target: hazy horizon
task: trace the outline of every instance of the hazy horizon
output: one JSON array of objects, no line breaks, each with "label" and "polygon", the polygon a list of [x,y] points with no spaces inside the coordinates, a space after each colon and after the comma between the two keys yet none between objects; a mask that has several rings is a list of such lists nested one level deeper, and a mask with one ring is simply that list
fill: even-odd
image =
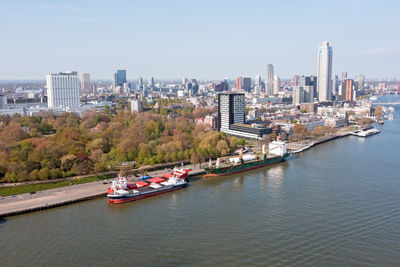
[{"label": "hazy horizon", "polygon": [[275,73],[283,79],[290,79],[295,75],[315,75],[317,67],[317,50],[323,40],[328,40],[333,48],[333,73],[339,75],[346,70],[350,78],[363,73],[367,79],[398,79],[400,64],[399,37],[395,34],[400,23],[397,18],[400,3],[396,1],[358,0],[351,1],[339,0],[317,0],[304,2],[288,1],[208,1],[147,1],[143,0],[127,1],[16,1],[4,0],[0,9],[0,22],[7,27],[0,28],[3,39],[1,53],[0,80],[43,80],[47,74],[70,70],[90,73],[93,80],[110,80],[116,69],[126,69],[129,81],[140,76],[144,78],[152,76],[159,80],[177,80],[183,77],[210,80],[234,79],[238,76],[253,77],[260,74],[265,79],[265,66],[270,63],[274,65]]}]

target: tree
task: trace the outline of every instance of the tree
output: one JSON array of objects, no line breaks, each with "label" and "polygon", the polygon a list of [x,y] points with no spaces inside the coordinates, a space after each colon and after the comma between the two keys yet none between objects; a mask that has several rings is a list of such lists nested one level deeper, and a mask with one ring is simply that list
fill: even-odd
[{"label": "tree", "polygon": [[383,110],[381,105],[378,105],[375,109],[375,117],[379,119],[381,119],[383,115]]},{"label": "tree", "polygon": [[220,140],[217,145],[217,150],[218,148],[219,153],[221,156],[225,156],[229,154],[230,150],[229,146],[228,145],[227,141],[223,140]]},{"label": "tree", "polygon": [[42,180],[49,180],[47,179],[51,178],[51,174],[48,168],[46,167],[44,168],[42,168],[39,172],[39,178]]},{"label": "tree", "polygon": [[308,131],[305,125],[303,124],[297,124],[293,127],[294,137],[294,138],[300,140],[306,138],[308,134]]}]

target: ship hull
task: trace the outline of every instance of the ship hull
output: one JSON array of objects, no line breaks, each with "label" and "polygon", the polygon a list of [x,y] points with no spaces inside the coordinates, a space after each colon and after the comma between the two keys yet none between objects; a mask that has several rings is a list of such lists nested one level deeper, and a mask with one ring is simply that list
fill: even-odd
[{"label": "ship hull", "polygon": [[187,186],[186,182],[185,184],[178,185],[170,188],[167,188],[159,190],[146,193],[142,193],[137,195],[131,195],[133,196],[128,195],[115,197],[108,197],[108,203],[111,204],[117,204],[122,203],[139,200],[145,198],[154,196],[181,189]]},{"label": "ship hull", "polygon": [[256,169],[279,163],[285,160],[285,158],[289,156],[288,152],[287,154],[283,155],[283,156],[265,160],[265,161],[254,162],[248,163],[244,163],[243,165],[239,165],[230,167],[217,169],[205,170],[207,174],[202,177],[206,178],[209,178],[217,176],[225,176]]}]

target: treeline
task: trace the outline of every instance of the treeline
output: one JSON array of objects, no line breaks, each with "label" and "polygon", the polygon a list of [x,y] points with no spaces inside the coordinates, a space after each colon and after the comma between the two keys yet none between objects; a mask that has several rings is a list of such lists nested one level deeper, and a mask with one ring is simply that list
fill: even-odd
[{"label": "treeline", "polygon": [[214,110],[190,107],[186,106],[177,110],[158,109],[136,115],[131,113],[126,105],[118,105],[121,110],[115,110],[108,108],[104,111],[86,111],[81,117],[72,113],[66,113],[56,116],[52,113],[44,113],[39,116],[0,116],[0,182],[14,182],[32,180],[44,180],[100,172],[112,169],[122,162],[136,161],[138,165],[149,165],[184,160],[191,160],[194,164],[209,158],[229,154],[239,146],[244,144],[244,140],[229,136],[195,124],[194,119],[198,116],[214,113]]}]

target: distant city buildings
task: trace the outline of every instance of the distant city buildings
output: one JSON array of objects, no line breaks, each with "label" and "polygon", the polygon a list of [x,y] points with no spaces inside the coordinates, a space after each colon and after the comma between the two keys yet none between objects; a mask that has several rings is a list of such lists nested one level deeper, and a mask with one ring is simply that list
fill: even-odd
[{"label": "distant city buildings", "polygon": [[359,93],[361,91],[363,91],[364,87],[364,76],[361,74],[359,74],[357,78],[357,85]]},{"label": "distant city buildings", "polygon": [[249,92],[251,91],[251,78],[247,77],[244,77],[243,79],[243,83],[242,88],[244,91]]},{"label": "distant city buildings", "polygon": [[242,79],[243,79],[242,77],[238,77],[236,80],[236,89],[237,91],[241,90],[243,85],[241,84],[243,83]]},{"label": "distant city buildings", "polygon": [[272,64],[268,64],[266,68],[266,72],[265,87],[265,93],[270,96],[274,95],[273,94],[273,90],[274,74],[274,68]]},{"label": "distant city buildings", "polygon": [[275,75],[274,78],[273,94],[276,95],[278,95],[280,90],[280,80],[279,76]]},{"label": "distant city buildings", "polygon": [[318,98],[319,102],[323,102],[330,101],[332,93],[331,87],[332,69],[332,57],[333,53],[332,48],[327,41],[324,41],[318,50],[318,57],[317,80],[318,78],[317,85],[317,90]]},{"label": "distant city buildings", "polygon": [[113,85],[114,87],[123,86],[123,84],[127,82],[126,77],[126,70],[117,70],[117,71],[113,76]]},{"label": "distant city buildings", "polygon": [[90,79],[90,73],[82,73],[81,78],[81,90],[83,94],[87,94],[90,93],[91,86]]},{"label": "distant city buildings", "polygon": [[134,100],[130,100],[131,106],[131,112],[134,113],[139,113],[143,112],[143,104],[141,99],[132,99]]},{"label": "distant city buildings", "polygon": [[46,80],[47,85],[48,105],[49,108],[64,107],[72,108],[76,108],[80,106],[80,100],[79,96],[80,90],[80,83],[77,71],[76,73],[74,70],[73,72],[61,72],[57,74],[51,74],[47,75]]},{"label": "distant city buildings", "polygon": [[350,101],[350,102],[354,100],[353,98],[354,92],[354,81],[351,79],[346,79],[345,82],[345,101]]},{"label": "distant city buildings", "polygon": [[315,95],[317,83],[317,78],[314,76],[297,76],[297,74],[292,82],[296,84],[293,87],[293,104],[295,105],[299,105],[303,103],[313,103]]},{"label": "distant city buildings", "polygon": [[148,82],[149,87],[154,87],[155,85],[154,77],[149,77]]}]

